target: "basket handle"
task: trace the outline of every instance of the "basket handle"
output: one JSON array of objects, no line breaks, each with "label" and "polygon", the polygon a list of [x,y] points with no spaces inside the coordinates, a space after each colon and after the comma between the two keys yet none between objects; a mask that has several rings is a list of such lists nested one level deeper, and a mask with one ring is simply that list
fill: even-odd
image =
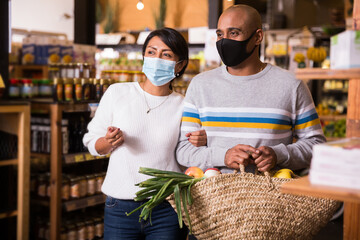
[{"label": "basket handle", "polygon": [[[243,164],[239,164],[239,170],[237,169],[234,170],[235,174],[236,172],[237,174],[240,169],[240,173],[245,173],[245,166]],[[269,171],[265,171],[264,174],[266,177],[270,177],[270,175]],[[256,167],[255,171],[255,175],[259,174],[258,173],[258,169]]]}]

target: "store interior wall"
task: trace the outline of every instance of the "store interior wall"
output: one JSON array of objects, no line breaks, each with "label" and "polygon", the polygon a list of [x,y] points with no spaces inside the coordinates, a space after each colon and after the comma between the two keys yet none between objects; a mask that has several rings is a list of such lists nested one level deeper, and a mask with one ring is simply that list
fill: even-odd
[{"label": "store interior wall", "polygon": [[11,13],[11,24],[12,28],[16,28],[28,30],[62,33],[64,33],[67,35],[68,39],[73,40],[74,36],[74,0],[12,0],[11,3],[12,10]]},{"label": "store interior wall", "polygon": [[[137,0],[98,0],[97,19],[99,25],[98,29],[99,33],[126,31],[140,31],[146,29],[152,30],[156,28],[155,23],[155,18],[159,11],[160,0],[149,0],[141,1],[144,3],[144,7],[141,11],[136,8]],[[167,6],[165,22],[165,26],[175,28],[183,28],[207,26],[208,24],[208,0],[169,0],[165,2]]]}]

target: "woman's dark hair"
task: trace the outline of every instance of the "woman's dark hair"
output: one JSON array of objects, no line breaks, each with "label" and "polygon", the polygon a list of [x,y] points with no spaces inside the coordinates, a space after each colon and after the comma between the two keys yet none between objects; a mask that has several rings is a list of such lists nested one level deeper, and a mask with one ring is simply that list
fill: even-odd
[{"label": "woman's dark hair", "polygon": [[143,45],[142,52],[143,56],[145,55],[145,51],[149,42],[152,38],[156,36],[160,38],[172,51],[175,54],[179,57],[179,61],[186,61],[186,64],[176,77],[179,77],[184,73],[189,61],[189,52],[187,43],[183,36],[177,31],[171,28],[164,28],[156,30],[155,30],[150,33],[147,37]]}]

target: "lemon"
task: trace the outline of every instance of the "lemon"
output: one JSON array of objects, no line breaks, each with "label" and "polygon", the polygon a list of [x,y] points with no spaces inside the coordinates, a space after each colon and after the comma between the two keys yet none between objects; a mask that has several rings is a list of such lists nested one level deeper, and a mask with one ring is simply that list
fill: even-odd
[{"label": "lemon", "polygon": [[292,178],[292,175],[295,174],[291,171],[293,170],[287,169],[281,169],[277,171],[273,176],[273,177],[280,178]]}]

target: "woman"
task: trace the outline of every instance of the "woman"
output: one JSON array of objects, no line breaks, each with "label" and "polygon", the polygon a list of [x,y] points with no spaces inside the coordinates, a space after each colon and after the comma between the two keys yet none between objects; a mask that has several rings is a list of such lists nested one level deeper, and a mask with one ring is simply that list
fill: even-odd
[{"label": "woman", "polygon": [[[102,98],[94,117],[88,126],[88,131],[83,140],[92,155],[105,155],[111,152],[107,173],[102,188],[103,193],[107,195],[105,206],[104,235],[105,239],[177,239],[183,239],[184,231],[179,229],[177,215],[169,203],[165,201],[153,210],[150,222],[139,221],[139,211],[129,216],[124,215],[144,203],[132,201],[139,188],[134,185],[149,178],[138,173],[139,167],[147,167],[180,172],[180,168],[175,158],[175,148],[178,141],[183,99],[181,95],[171,90],[171,82],[174,78],[179,77],[183,74],[188,62],[188,50],[186,41],[176,30],[165,28],[150,33],[143,46],[143,55],[144,59],[143,70],[146,76],[146,81],[141,84],[136,82],[115,84],[111,85]],[[204,130],[195,132],[189,134],[189,141],[196,146],[206,145],[206,135]]]}]

